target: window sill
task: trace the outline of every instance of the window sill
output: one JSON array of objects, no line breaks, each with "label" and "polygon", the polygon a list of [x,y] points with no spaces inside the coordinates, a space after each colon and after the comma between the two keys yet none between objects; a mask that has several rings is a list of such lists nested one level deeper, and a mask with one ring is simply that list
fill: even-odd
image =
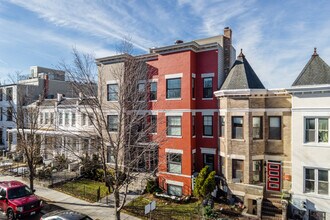
[{"label": "window sill", "polygon": [[202,138],[209,138],[210,139],[215,137],[213,136],[204,136],[203,134]]},{"label": "window sill", "polygon": [[157,100],[149,100],[149,102],[157,102]]},{"label": "window sill", "polygon": [[243,139],[231,139],[231,141],[245,142],[245,140]]},{"label": "window sill", "polygon": [[157,135],[157,133],[149,133],[152,135]]},{"label": "window sill", "polygon": [[182,138],[182,136],[165,136],[168,138]]},{"label": "window sill", "polygon": [[196,99],[197,98],[193,98],[191,99],[195,101]]},{"label": "window sill", "polygon": [[260,142],[260,141],[264,141],[264,139],[253,139],[253,141]]},{"label": "window sill", "polygon": [[167,98],[164,100],[169,101],[179,101],[183,99],[181,98]]},{"label": "window sill", "polygon": [[192,136],[192,138],[196,138],[196,136]]},{"label": "window sill", "polygon": [[109,131],[110,134],[117,134],[119,132],[115,131]]},{"label": "window sill", "polygon": [[320,194],[314,193],[310,193],[312,192],[308,193],[305,192],[302,194],[308,197],[314,197],[318,198],[329,199],[329,195]]},{"label": "window sill", "polygon": [[303,143],[303,146],[308,147],[330,147],[330,143],[323,143],[325,142],[319,143],[313,142],[309,142],[307,143]]},{"label": "window sill", "polygon": [[266,141],[273,142],[279,142],[283,140],[281,139],[269,139]]},{"label": "window sill", "polygon": [[213,98],[202,98],[202,100],[206,101],[211,100],[213,100]]},{"label": "window sill", "polygon": [[117,103],[119,101],[117,100],[106,100],[109,102],[113,103]]}]

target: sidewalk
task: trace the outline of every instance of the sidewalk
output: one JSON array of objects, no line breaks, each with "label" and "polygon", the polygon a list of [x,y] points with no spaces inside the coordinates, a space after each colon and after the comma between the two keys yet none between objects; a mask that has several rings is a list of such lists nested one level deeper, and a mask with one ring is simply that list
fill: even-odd
[{"label": "sidewalk", "polygon": [[[91,203],[51,189],[37,185],[35,185],[35,190],[36,190],[35,194],[39,196],[48,200],[48,203],[52,203],[66,209],[69,209],[83,213],[89,216],[94,219],[104,220],[115,219],[114,208],[110,201],[110,205],[106,205],[101,203]],[[26,181],[22,180],[22,177],[4,176],[0,176],[0,181],[18,180],[27,184],[28,185]],[[140,219],[133,216],[128,215],[124,213],[121,213],[121,219],[130,220]]]}]

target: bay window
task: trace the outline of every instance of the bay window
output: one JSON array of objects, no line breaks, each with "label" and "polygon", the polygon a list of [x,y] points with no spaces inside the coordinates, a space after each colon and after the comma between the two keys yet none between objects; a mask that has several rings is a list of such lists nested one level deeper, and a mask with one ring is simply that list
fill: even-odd
[{"label": "bay window", "polygon": [[181,78],[174,78],[172,79],[166,79],[166,98],[169,99],[177,98],[181,98]]},{"label": "bay window", "polygon": [[232,117],[232,139],[243,139],[243,117],[241,116],[236,116]]}]

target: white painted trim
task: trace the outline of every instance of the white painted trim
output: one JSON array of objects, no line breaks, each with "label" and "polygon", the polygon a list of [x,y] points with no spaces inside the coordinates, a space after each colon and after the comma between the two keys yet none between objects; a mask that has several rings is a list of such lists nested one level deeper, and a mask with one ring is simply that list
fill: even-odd
[{"label": "white painted trim", "polygon": [[172,111],[174,112],[165,112],[165,116],[183,116],[183,112],[178,112]]},{"label": "white painted trim", "polygon": [[118,80],[108,80],[110,81],[106,81],[106,84],[118,84]]},{"label": "white painted trim", "polygon": [[253,157],[252,155],[252,160],[264,160],[265,156],[263,155],[254,155]]},{"label": "white painted trim", "polygon": [[225,157],[226,157],[226,154],[224,152],[220,151],[219,154],[220,156]]},{"label": "white painted trim", "polygon": [[146,84],[146,80],[140,80],[139,79],[138,84],[143,84],[141,83]]},{"label": "white painted trim", "polygon": [[210,139],[215,137],[213,136],[204,136],[203,134],[202,138],[209,138]]},{"label": "white painted trim", "polygon": [[182,183],[184,182],[174,181],[166,179],[166,184],[174,185],[183,187],[184,184]]},{"label": "white painted trim", "polygon": [[196,74],[194,73],[192,73],[192,78],[196,78]]},{"label": "white painted trim", "polygon": [[165,172],[158,172],[158,174],[163,174],[167,175],[178,176],[187,178],[191,178],[191,176],[189,175],[175,173]]},{"label": "white painted trim", "polygon": [[245,155],[229,154],[231,155],[228,155],[229,158],[234,159],[245,160]]},{"label": "white painted trim", "polygon": [[191,112],[192,116],[196,116],[196,112]]},{"label": "white painted trim", "polygon": [[214,111],[203,110],[205,111],[202,112],[202,116],[213,116],[214,115]]},{"label": "white painted trim", "polygon": [[283,112],[291,112],[291,108],[266,108],[268,109],[262,108],[231,108],[227,109],[220,109],[220,113],[235,112],[268,112],[273,113],[278,112],[276,113]]},{"label": "white painted trim", "polygon": [[172,74],[167,74],[165,75],[165,79],[178,78],[182,78],[183,74],[184,73],[176,73]]},{"label": "white painted trim", "polygon": [[209,101],[213,100],[213,98],[202,98],[203,101]]},{"label": "white painted trim", "polygon": [[240,196],[245,196],[245,192],[240,191],[232,190],[232,194]]},{"label": "white painted trim", "polygon": [[269,161],[267,160],[281,161],[284,159],[284,156],[269,155],[265,155],[265,160],[266,160]]},{"label": "white painted trim", "polygon": [[201,153],[204,154],[211,154],[215,155],[216,153],[216,149],[212,148],[201,148]]},{"label": "white painted trim", "polygon": [[167,98],[164,100],[169,101],[179,101],[183,99],[181,98]]},{"label": "white painted trim", "polygon": [[196,153],[196,149],[192,149],[192,154],[195,154]]},{"label": "white painted trim", "polygon": [[201,78],[214,77],[215,74],[213,73],[203,73],[202,75],[201,73]]},{"label": "white painted trim", "polygon": [[152,78],[154,79],[149,79],[148,82],[158,82],[158,78]]},{"label": "white painted trim", "polygon": [[166,148],[165,151],[167,153],[172,153],[183,154],[183,150],[178,149],[174,149]]},{"label": "white painted trim", "polygon": [[167,135],[166,138],[182,138],[182,136],[173,136]]}]

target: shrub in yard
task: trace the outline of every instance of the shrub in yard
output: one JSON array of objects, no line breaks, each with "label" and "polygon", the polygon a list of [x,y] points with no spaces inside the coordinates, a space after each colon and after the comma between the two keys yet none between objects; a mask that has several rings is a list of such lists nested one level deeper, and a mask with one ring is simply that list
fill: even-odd
[{"label": "shrub in yard", "polygon": [[52,174],[52,169],[49,167],[47,167],[43,169],[38,171],[38,177],[41,179],[47,179],[51,178]]},{"label": "shrub in yard", "polygon": [[208,195],[214,190],[216,185],[215,180],[215,171],[210,172],[210,170],[208,166],[205,166],[200,172],[197,177],[195,182],[193,195],[199,198],[204,198]]},{"label": "shrub in yard", "polygon": [[157,181],[154,179],[149,178],[147,181],[146,190],[147,193],[154,193],[158,187]]},{"label": "shrub in yard", "polygon": [[65,156],[66,155],[56,155],[54,159],[54,167],[56,167],[57,171],[63,171],[63,170],[68,168],[69,161],[68,160]]}]

